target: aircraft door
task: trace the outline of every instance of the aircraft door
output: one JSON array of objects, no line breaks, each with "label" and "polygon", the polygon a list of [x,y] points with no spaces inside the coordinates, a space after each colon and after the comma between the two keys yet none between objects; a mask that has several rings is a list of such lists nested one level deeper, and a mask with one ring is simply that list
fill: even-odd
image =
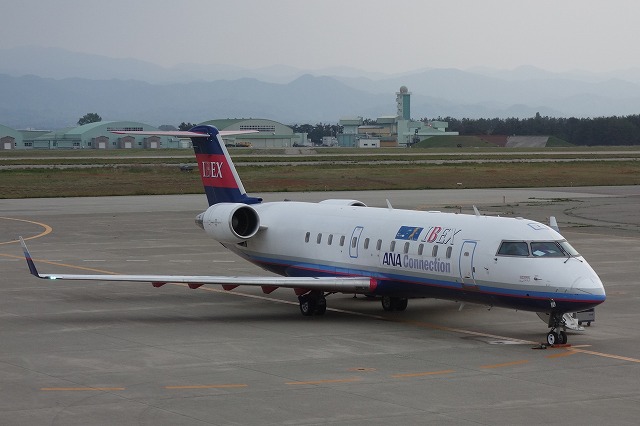
[{"label": "aircraft door", "polygon": [[476,286],[475,275],[474,277],[475,272],[473,264],[473,258],[477,243],[476,241],[465,241],[462,246],[459,258],[459,268],[461,281],[463,285],[467,285]]},{"label": "aircraft door", "polygon": [[358,258],[358,252],[359,240],[363,230],[363,226],[357,226],[354,230],[352,234],[351,238],[349,242],[349,254],[351,258]]}]

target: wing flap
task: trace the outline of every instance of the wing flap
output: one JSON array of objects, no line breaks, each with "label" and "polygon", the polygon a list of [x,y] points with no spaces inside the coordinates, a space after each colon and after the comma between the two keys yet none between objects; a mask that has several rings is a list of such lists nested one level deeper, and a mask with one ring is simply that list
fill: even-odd
[{"label": "wing flap", "polygon": [[167,283],[181,283],[188,284],[190,288],[194,289],[204,285],[221,285],[225,289],[230,290],[240,285],[255,286],[260,286],[263,290],[272,291],[277,287],[347,293],[369,293],[374,291],[377,285],[377,279],[366,277],[271,277],[249,276],[212,276],[178,275],[119,275],[97,274],[43,274],[38,271],[24,240],[20,237],[22,248],[31,274],[41,279],[56,280],[78,280],[101,281],[130,282],[143,282],[150,283],[155,287],[159,287]]},{"label": "wing flap", "polygon": [[279,287],[288,288],[300,288],[310,290],[322,290],[328,292],[359,293],[368,293],[374,291],[377,283],[375,279],[364,277],[272,277],[250,276],[200,276],[178,275],[110,275],[88,274],[44,274],[38,273],[38,278],[53,280],[78,280],[152,283],[156,287],[168,283],[183,283],[194,289],[204,285],[222,285],[226,290],[241,285],[262,287],[267,294]]}]

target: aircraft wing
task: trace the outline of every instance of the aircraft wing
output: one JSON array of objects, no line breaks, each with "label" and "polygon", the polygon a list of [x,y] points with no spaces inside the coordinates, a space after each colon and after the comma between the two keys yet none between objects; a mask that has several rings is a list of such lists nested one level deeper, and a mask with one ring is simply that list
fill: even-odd
[{"label": "aircraft wing", "polygon": [[365,277],[272,277],[216,276],[163,275],[123,275],[79,274],[42,274],[38,272],[30,253],[21,237],[20,239],[25,257],[31,274],[41,279],[58,280],[82,280],[105,281],[138,282],[147,282],[152,283],[154,287],[159,287],[167,283],[185,283],[191,288],[197,288],[206,284],[217,284],[228,290],[240,285],[257,286],[262,287],[264,292],[268,293],[279,287],[301,290],[319,290],[327,292],[358,293],[369,293],[375,290],[377,283],[376,279]]},{"label": "aircraft wing", "polygon": [[[118,134],[139,135],[143,135],[162,136],[182,138],[182,139],[204,137],[202,138],[207,138],[211,135],[205,133],[201,133],[188,131],[123,131],[115,130],[110,133]],[[222,137],[226,136],[246,134],[259,133],[259,131],[255,130],[231,130],[227,131],[217,131]]]}]

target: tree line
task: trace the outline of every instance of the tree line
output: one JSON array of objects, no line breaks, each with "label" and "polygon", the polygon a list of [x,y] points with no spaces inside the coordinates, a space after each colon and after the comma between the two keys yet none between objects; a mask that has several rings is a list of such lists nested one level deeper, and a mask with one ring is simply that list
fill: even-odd
[{"label": "tree line", "polygon": [[335,136],[342,132],[342,126],[335,124],[329,124],[319,123],[315,125],[307,124],[294,124],[290,125],[294,133],[306,133],[309,140],[315,143],[319,143],[322,142],[322,138],[326,136]]},{"label": "tree line", "polygon": [[535,117],[522,119],[518,118],[468,119],[470,118],[458,119],[451,117],[440,117],[436,120],[447,121],[449,124],[448,131],[457,131],[461,135],[501,135],[554,136],[576,145],[640,145],[640,115],[617,116],[589,118],[560,118],[543,116],[537,113]]},{"label": "tree line", "polygon": [[[438,117],[436,120],[449,122],[448,131],[459,132],[460,135],[554,136],[575,145],[584,145],[588,146],[601,145],[615,146],[620,145],[640,145],[640,114],[623,116],[572,118],[542,116],[537,112],[534,117],[526,118],[484,118],[474,119],[468,118]],[[295,124],[290,126],[297,133],[307,133],[310,140],[319,142],[323,136],[335,136],[343,130],[340,125],[319,123],[315,125],[307,124]],[[365,119],[365,124],[375,124],[375,120]]]}]

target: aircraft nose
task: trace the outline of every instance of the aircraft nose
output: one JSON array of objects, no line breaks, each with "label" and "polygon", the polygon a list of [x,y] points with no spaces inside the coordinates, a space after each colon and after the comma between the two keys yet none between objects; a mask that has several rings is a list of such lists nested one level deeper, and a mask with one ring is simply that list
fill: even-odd
[{"label": "aircraft nose", "polygon": [[574,282],[572,286],[573,288],[585,293],[594,295],[595,296],[600,296],[604,299],[606,295],[605,291],[604,286],[599,277],[594,273],[586,276],[582,276],[577,278]]}]

